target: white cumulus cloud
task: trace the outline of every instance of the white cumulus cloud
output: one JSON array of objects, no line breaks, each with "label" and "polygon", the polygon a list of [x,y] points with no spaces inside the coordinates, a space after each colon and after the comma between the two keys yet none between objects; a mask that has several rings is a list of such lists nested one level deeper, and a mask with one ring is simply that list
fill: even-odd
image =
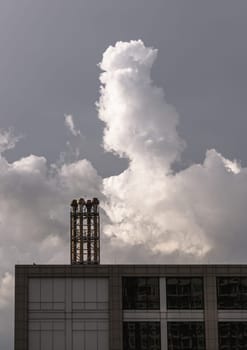
[{"label": "white cumulus cloud", "polygon": [[[242,242],[247,243],[245,231],[247,226],[245,211],[247,203],[247,180],[246,169],[241,167],[240,163],[225,158],[215,150],[207,151],[203,164],[195,164],[184,170],[176,173],[172,171],[173,162],[179,159],[186,143],[179,137],[176,129],[179,119],[175,109],[166,102],[163,90],[155,86],[150,75],[151,69],[157,55],[157,50],[145,47],[142,40],[127,42],[119,42],[105,50],[100,66],[103,71],[100,78],[101,84],[101,95],[98,105],[100,118],[105,122],[104,141],[104,148],[129,159],[129,167],[121,174],[103,180],[106,201],[104,207],[111,221],[104,229],[106,234],[114,241],[119,240],[128,246],[143,245],[148,249],[150,257],[160,253],[164,262],[172,258],[174,262],[183,261],[206,261],[210,258],[210,262],[244,261],[245,255]],[[142,258],[144,262],[148,257],[146,252]]]},{"label": "white cumulus cloud", "polygon": [[[157,50],[145,46],[141,40],[127,42],[119,42],[109,48],[104,52],[100,66],[102,70],[100,77],[100,97],[97,105],[99,117],[105,124],[103,142],[105,150],[129,160],[127,168],[118,175],[102,179],[89,161],[81,157],[81,153],[69,148],[69,155],[63,153],[56,164],[49,164],[45,157],[30,155],[11,162],[3,155],[4,151],[14,147],[19,138],[14,136],[12,130],[0,130],[0,236],[1,240],[0,253],[0,348],[11,349],[9,330],[13,321],[13,265],[25,263],[69,263],[69,206],[72,199],[82,197],[91,198],[96,196],[100,199],[102,208],[101,213],[101,262],[106,263],[156,263],[245,262],[247,239],[246,231],[247,223],[246,209],[247,205],[247,168],[242,167],[240,161],[227,159],[214,149],[206,150],[204,161],[177,172],[173,171],[173,162],[178,162],[186,144],[177,133],[179,118],[174,107],[167,103],[163,89],[156,86],[151,77],[151,69],[157,57]],[[72,115],[66,115],[65,124],[74,137],[82,134],[76,129]],[[82,137],[76,137],[77,142],[82,142]]]},{"label": "white cumulus cloud", "polygon": [[79,129],[76,129],[74,122],[73,116],[71,115],[65,115],[65,124],[66,126],[72,134],[72,135],[77,136],[79,136],[81,133]]}]

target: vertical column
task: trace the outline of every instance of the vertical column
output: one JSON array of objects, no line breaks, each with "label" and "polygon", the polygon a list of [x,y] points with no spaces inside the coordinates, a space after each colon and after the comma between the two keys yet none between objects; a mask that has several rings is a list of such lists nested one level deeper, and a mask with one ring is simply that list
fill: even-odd
[{"label": "vertical column", "polygon": [[206,346],[206,350],[218,350],[218,336],[217,303],[216,280],[216,278],[214,274],[207,273],[204,277],[204,299],[205,303],[204,307],[205,307],[204,313],[205,317],[205,326]]},{"label": "vertical column", "polygon": [[65,349],[67,350],[71,350],[72,348],[72,324],[73,320],[72,315],[72,278],[68,278],[68,276],[65,281],[66,285],[65,300],[65,312],[64,316],[65,330]]},{"label": "vertical column", "polygon": [[123,346],[123,339],[122,334],[123,330],[122,315],[123,314],[122,309],[122,282],[121,275],[118,275],[117,269],[116,267],[111,270],[109,281],[109,306],[110,318],[109,322],[110,350],[122,350]]},{"label": "vertical column", "polygon": [[15,346],[15,350],[24,350],[28,349],[28,283],[27,272],[24,268],[20,267],[16,267],[15,276]]},{"label": "vertical column", "polygon": [[77,232],[76,234],[77,228],[77,211],[78,205],[76,200],[74,199],[71,204],[70,221],[70,256],[71,264],[77,262],[76,251],[77,244],[76,240]]},{"label": "vertical column", "polygon": [[161,350],[167,350],[167,314],[166,295],[166,279],[165,277],[161,277],[159,280],[160,284],[160,321],[161,341]]}]

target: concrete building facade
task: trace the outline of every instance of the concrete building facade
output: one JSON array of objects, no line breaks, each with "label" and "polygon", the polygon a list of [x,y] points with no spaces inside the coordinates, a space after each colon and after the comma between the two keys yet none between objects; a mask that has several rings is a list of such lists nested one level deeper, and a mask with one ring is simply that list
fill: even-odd
[{"label": "concrete building facade", "polygon": [[15,350],[181,350],[205,350],[222,350],[247,349],[247,265],[16,265],[15,303]]}]

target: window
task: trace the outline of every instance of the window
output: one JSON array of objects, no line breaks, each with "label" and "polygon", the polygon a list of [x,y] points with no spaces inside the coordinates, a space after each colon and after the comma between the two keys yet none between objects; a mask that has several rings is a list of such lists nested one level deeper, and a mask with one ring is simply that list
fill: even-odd
[{"label": "window", "polygon": [[123,277],[123,309],[136,309],[145,310],[152,309],[152,310],[160,308],[159,285],[159,279],[156,277]]},{"label": "window", "polygon": [[218,309],[247,309],[247,277],[217,277],[217,291]]},{"label": "window", "polygon": [[123,339],[124,343],[123,350],[161,350],[160,333],[160,322],[123,322]]},{"label": "window", "polygon": [[167,326],[168,340],[168,350],[205,350],[205,337],[204,322],[168,322]]},{"label": "window", "polygon": [[219,350],[246,350],[247,338],[247,322],[219,322],[218,326],[219,334]]},{"label": "window", "polygon": [[204,305],[203,298],[203,278],[199,277],[170,277],[166,279],[167,306],[168,309],[203,309]]}]

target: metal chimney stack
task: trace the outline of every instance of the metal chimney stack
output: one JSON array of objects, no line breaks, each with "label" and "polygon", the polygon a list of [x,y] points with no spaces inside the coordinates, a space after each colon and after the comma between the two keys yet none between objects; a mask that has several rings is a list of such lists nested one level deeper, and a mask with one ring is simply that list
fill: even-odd
[{"label": "metal chimney stack", "polygon": [[71,264],[100,264],[100,232],[99,207],[99,200],[96,198],[87,201],[82,198],[78,200],[74,199],[71,204],[70,220],[71,242]]}]

